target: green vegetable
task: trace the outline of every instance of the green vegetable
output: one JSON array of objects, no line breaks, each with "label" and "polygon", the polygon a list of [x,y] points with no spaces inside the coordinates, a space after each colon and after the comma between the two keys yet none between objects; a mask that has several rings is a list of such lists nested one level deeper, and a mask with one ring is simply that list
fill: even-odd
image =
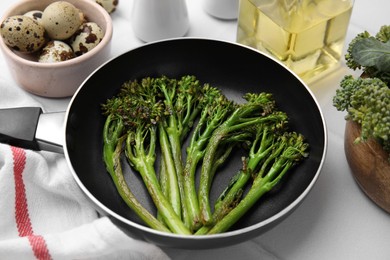
[{"label": "green vegetable", "polygon": [[390,26],[382,26],[374,38],[366,31],[357,35],[350,43],[345,57],[347,66],[354,70],[358,69],[362,69],[366,77],[378,77],[388,84],[390,83]]},{"label": "green vegetable", "polygon": [[390,90],[386,84],[381,80],[377,78],[354,78],[350,75],[346,75],[340,83],[340,88],[336,90],[336,94],[333,99],[334,106],[340,111],[347,111],[346,120],[351,120],[360,124],[362,129],[361,136],[355,141],[358,142],[373,138],[379,141],[382,145],[385,151],[390,152]]},{"label": "green vegetable", "polygon": [[362,77],[356,79],[349,75],[345,76],[340,83],[340,88],[336,90],[336,94],[333,98],[333,104],[338,110],[347,112],[346,119],[354,121],[361,125],[362,130],[361,135],[355,142],[364,141],[370,138],[374,138],[381,144],[385,151],[390,152],[390,91],[389,87],[390,81],[390,26],[382,26],[377,34],[373,37],[367,32],[360,33],[350,42],[346,56],[347,66],[354,70],[359,69],[363,71]]},{"label": "green vegetable", "polygon": [[[229,211],[229,213],[220,220],[209,230],[207,234],[214,234],[226,231],[240,219],[247,211],[253,207],[260,198],[278,184],[283,177],[290,169],[304,158],[308,156],[307,150],[308,144],[304,142],[303,136],[294,132],[286,133],[279,137],[279,139],[274,145],[271,153],[261,166],[260,170],[255,175],[253,183],[248,192],[242,200]],[[250,174],[248,171],[246,174]]]},{"label": "green vegetable", "polygon": [[[277,110],[275,101],[270,93],[248,93],[244,95],[245,102],[239,105],[230,100],[218,89],[207,84],[201,85],[194,76],[185,76],[177,80],[162,76],[155,78],[151,77],[125,82],[116,96],[106,101],[102,106],[103,114],[107,116],[103,132],[104,143],[103,158],[107,169],[121,197],[148,226],[158,230],[187,235],[194,234],[204,234],[226,229],[248,210],[247,206],[252,205],[266,192],[271,189],[288,170],[305,156],[303,145],[298,145],[298,134],[293,134],[286,131],[287,119],[286,113]],[[214,176],[230,157],[233,150],[250,147],[247,158],[243,160],[243,168],[234,178],[214,206],[210,205],[209,196]],[[157,218],[146,211],[131,192],[123,176],[121,160],[123,154],[134,171],[140,174],[147,190],[157,210]],[[250,182],[252,176],[256,176],[253,186],[261,192],[250,191],[243,199],[243,191]],[[157,175],[156,158],[160,158],[160,171]],[[196,173],[200,173],[199,183],[196,183]],[[183,145],[188,137],[188,146]],[[242,203],[248,204],[243,208]]]},{"label": "green vegetable", "polygon": [[[177,204],[176,211],[180,216],[183,215],[184,222],[188,228],[191,226],[191,220],[188,212],[184,190],[183,173],[182,146],[182,142],[192,127],[195,119],[200,111],[200,96],[201,86],[194,76],[184,76],[179,81],[163,76],[164,77],[157,78],[154,83],[162,94],[162,102],[164,102],[165,110],[164,116],[159,128],[160,135],[165,132],[169,141],[169,146],[166,142],[163,147],[170,148],[171,160],[174,165],[175,169],[174,169],[177,181],[167,185],[167,190],[178,189],[175,193],[177,197],[175,200]],[[163,173],[169,173],[168,175],[174,174],[172,169],[165,169]],[[166,167],[168,161],[165,161],[163,166]],[[181,207],[181,213],[179,211]]]},{"label": "green vegetable", "polygon": [[189,145],[186,150],[187,159],[186,160],[184,170],[184,191],[186,206],[188,210],[190,228],[195,231],[201,223],[200,212],[195,183],[195,175],[199,161],[203,159],[206,147],[213,132],[220,124],[222,124],[227,117],[233,110],[234,106],[233,102],[229,100],[217,89],[206,84],[203,89],[203,108],[198,122],[191,137]]},{"label": "green vegetable", "polygon": [[117,117],[113,114],[110,114],[106,120],[103,132],[104,147],[103,151],[103,155],[107,170],[110,174],[117,189],[120,195],[127,205],[146,223],[151,227],[157,230],[168,232],[171,232],[141,205],[129,188],[124,178],[121,165],[120,157],[124,140],[123,131],[123,122],[121,118]]},{"label": "green vegetable", "polygon": [[362,66],[373,67],[379,71],[390,72],[390,41],[384,43],[380,41],[373,37],[363,39],[355,43],[354,47],[352,49],[352,55],[356,61],[358,63]]},{"label": "green vegetable", "polygon": [[243,97],[248,101],[240,105],[232,113],[213,133],[209,140],[205,153],[202,165],[201,172],[198,196],[201,215],[201,220],[204,225],[210,225],[213,221],[209,199],[209,195],[213,174],[211,174],[217,151],[220,144],[225,138],[243,133],[241,131],[256,124],[263,123],[270,121],[279,121],[285,114],[274,110],[275,102],[273,99],[271,94],[265,92],[257,94],[248,93]]},{"label": "green vegetable", "polygon": [[191,232],[187,229],[162,191],[156,175],[154,165],[156,158],[157,126],[163,114],[164,108],[163,104],[157,99],[158,95],[157,88],[153,87],[154,85],[149,83],[153,80],[146,77],[141,84],[134,82],[124,85],[119,96],[108,101],[104,107],[107,114],[115,114],[121,117],[126,127],[126,156],[130,164],[135,170],[139,172],[153,201],[165,222],[172,232],[182,234],[191,234]]},{"label": "green vegetable", "polygon": [[386,42],[390,40],[390,26],[387,26],[385,25],[381,27],[379,31],[376,35],[375,37],[382,42]]},{"label": "green vegetable", "polygon": [[286,124],[287,114],[286,117],[281,117],[279,122],[268,122],[256,125],[248,130],[254,136],[249,150],[247,158],[243,159],[243,167],[238,173],[234,175],[227,187],[220,196],[214,206],[213,219],[213,223],[203,227],[196,232],[197,235],[207,234],[211,227],[229,213],[231,209],[233,209],[239,201],[248,182],[251,178],[258,167],[260,165],[265,161],[267,157],[271,155],[272,151],[278,144],[278,136],[284,133]]}]

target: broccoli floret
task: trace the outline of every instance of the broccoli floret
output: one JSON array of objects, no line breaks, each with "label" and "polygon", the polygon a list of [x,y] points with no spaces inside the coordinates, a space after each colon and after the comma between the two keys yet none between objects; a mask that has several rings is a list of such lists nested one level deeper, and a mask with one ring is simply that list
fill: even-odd
[{"label": "broccoli floret", "polygon": [[345,55],[346,63],[346,65],[350,68],[354,70],[359,69],[361,69],[361,65],[355,61],[352,55],[352,50],[355,44],[362,39],[369,38],[371,35],[366,31],[363,32],[359,34],[349,43],[347,51]]},{"label": "broccoli floret", "polygon": [[384,42],[384,43],[389,41],[390,39],[390,25],[385,25],[381,27],[379,32],[377,33],[375,37],[382,42]]},{"label": "broccoli floret", "polygon": [[390,67],[388,62],[390,46],[390,25],[383,25],[375,36],[372,36],[366,31],[357,35],[350,43],[345,57],[347,62],[347,66],[353,70],[360,69],[363,71],[362,76],[356,79],[349,75],[344,77],[340,84],[340,89],[336,90],[336,94],[333,99],[334,106],[340,111],[347,111],[346,119],[354,121],[361,125],[362,129],[361,135],[355,142],[363,141],[372,138],[376,139],[381,144],[385,151],[390,152],[390,102],[389,98],[390,94],[389,86],[390,82]]},{"label": "broccoli floret", "polygon": [[362,128],[361,136],[355,141],[358,142],[373,138],[379,141],[382,145],[385,151],[390,152],[390,90],[386,84],[381,80],[377,78],[354,78],[350,75],[344,77],[340,84],[340,88],[336,90],[336,94],[333,99],[333,105],[340,111],[347,111],[346,119],[354,121],[360,124]]}]

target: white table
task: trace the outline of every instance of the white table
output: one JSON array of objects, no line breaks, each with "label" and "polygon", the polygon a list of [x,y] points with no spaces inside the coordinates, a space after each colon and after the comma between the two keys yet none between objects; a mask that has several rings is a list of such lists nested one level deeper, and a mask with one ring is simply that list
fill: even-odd
[{"label": "white table", "polygon": [[[174,259],[225,259],[291,259],[295,260],[316,259],[390,259],[390,216],[369,200],[358,187],[352,176],[346,161],[343,149],[344,121],[344,114],[337,111],[332,104],[332,98],[343,75],[352,73],[343,63],[341,67],[330,75],[309,85],[317,98],[323,110],[327,124],[329,137],[328,154],[321,175],[312,191],[297,210],[279,225],[256,239],[234,246],[220,249],[197,251],[175,250],[167,250],[168,254]],[[385,0],[356,0],[347,37],[347,43],[358,33],[366,30],[373,34],[377,32],[380,26],[389,23],[390,2]],[[207,37],[231,41],[235,41],[236,27],[236,20],[218,20],[206,14],[201,8],[200,1],[187,0],[190,20],[190,29],[187,36]],[[135,37],[130,26],[130,17],[132,0],[120,0],[118,9],[112,16],[114,23],[114,32],[111,55],[113,57],[143,44],[140,40]],[[48,99],[24,93],[26,99],[33,99],[43,107],[45,111],[57,111],[66,109],[69,99]],[[9,74],[0,53],[0,83],[5,82],[13,88],[19,88]],[[1,0],[0,5],[0,16],[12,4],[13,0]],[[23,106],[24,98],[19,98],[14,106]],[[12,105],[11,100],[9,104],[0,104],[1,106]]]}]

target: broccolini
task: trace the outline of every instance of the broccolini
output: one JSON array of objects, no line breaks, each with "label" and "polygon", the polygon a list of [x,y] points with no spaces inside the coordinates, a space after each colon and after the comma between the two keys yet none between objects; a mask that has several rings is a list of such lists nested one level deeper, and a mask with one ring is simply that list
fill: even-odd
[{"label": "broccolini", "polygon": [[[243,97],[247,101],[239,105],[229,99],[218,89],[207,84],[201,85],[194,76],[184,76],[177,80],[162,76],[157,78],[148,77],[126,82],[122,86],[118,94],[102,105],[103,114],[107,116],[103,132],[104,144],[103,157],[106,167],[121,197],[148,226],[157,230],[187,235],[194,234],[205,234],[225,231],[233,224],[248,210],[247,206],[252,205],[266,192],[276,185],[286,172],[306,155],[307,144],[303,142],[303,137],[297,133],[287,132],[285,127],[288,120],[287,114],[277,109],[275,101],[270,93],[246,93]],[[229,158],[233,149],[245,145],[251,145],[247,158],[243,162],[243,167],[214,206],[210,205],[209,194],[214,176]],[[134,171],[139,173],[155,205],[158,216],[156,217],[146,211],[131,192],[123,176],[120,155],[123,154]],[[252,187],[247,195],[242,198],[243,190],[255,175]],[[161,158],[159,173],[156,163],[157,158]],[[200,173],[198,186],[195,176],[198,171]],[[183,145],[188,137],[188,146]]]},{"label": "broccolini", "polygon": [[209,194],[212,181],[212,176],[211,174],[213,165],[218,147],[223,140],[233,135],[242,134],[242,131],[256,124],[269,122],[270,121],[280,121],[280,118],[285,116],[285,114],[279,111],[274,111],[275,102],[271,94],[263,92],[258,94],[248,93],[243,97],[247,100],[245,103],[239,105],[232,113],[213,133],[209,140],[206,149],[202,164],[198,196],[201,215],[201,220],[204,225],[210,225],[213,221],[209,198]]},{"label": "broccolini", "polygon": [[336,90],[336,94],[333,98],[333,105],[340,111],[347,111],[346,120],[351,120],[359,124],[362,130],[361,136],[357,138],[356,142],[363,141],[372,138],[378,141],[389,155],[390,162],[390,91],[389,87],[390,81],[390,26],[381,26],[379,31],[375,36],[371,36],[368,32],[364,32],[357,35],[350,43],[345,57],[347,62],[347,66],[354,70],[361,69],[362,73],[361,77],[355,78],[350,75],[345,76],[340,83],[340,88]]}]

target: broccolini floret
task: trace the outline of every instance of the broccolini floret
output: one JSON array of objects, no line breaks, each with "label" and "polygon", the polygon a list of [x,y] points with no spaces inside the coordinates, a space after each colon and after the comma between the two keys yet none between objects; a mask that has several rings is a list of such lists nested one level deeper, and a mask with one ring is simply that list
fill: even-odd
[{"label": "broccolini floret", "polygon": [[375,36],[372,36],[366,31],[357,35],[350,43],[345,57],[347,66],[354,70],[361,69],[362,73],[361,77],[356,79],[350,75],[345,76],[340,83],[340,88],[336,90],[336,94],[333,98],[333,105],[340,111],[347,111],[346,120],[351,120],[359,124],[362,129],[361,136],[357,138],[356,142],[363,141],[372,138],[378,141],[389,155],[390,162],[390,94],[389,86],[390,82],[390,25],[383,25]]},{"label": "broccolini floret", "polygon": [[379,40],[384,43],[388,42],[390,39],[390,26],[387,26],[385,25],[381,27],[379,31],[376,35],[375,37]]},{"label": "broccolini floret", "polygon": [[390,90],[386,84],[381,80],[377,78],[354,78],[350,75],[346,75],[340,84],[340,88],[336,90],[336,94],[333,99],[333,104],[338,110],[347,112],[346,119],[351,120],[360,124],[362,128],[361,136],[356,141],[364,141],[370,138],[373,138],[379,141],[382,145],[385,151],[390,152]]},{"label": "broccolini floret", "polygon": [[363,32],[359,34],[349,43],[347,51],[345,55],[346,63],[346,65],[350,68],[354,70],[359,69],[361,69],[361,65],[354,60],[352,53],[352,51],[356,42],[360,41],[362,39],[369,38],[371,35],[366,31]]}]

